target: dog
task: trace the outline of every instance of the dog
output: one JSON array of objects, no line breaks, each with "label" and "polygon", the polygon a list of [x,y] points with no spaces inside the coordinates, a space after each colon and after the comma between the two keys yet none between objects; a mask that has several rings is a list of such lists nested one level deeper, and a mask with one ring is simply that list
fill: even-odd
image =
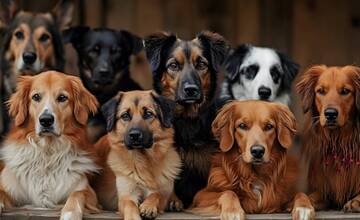
[{"label": "dog", "polygon": [[[85,86],[98,100],[101,106],[108,101],[120,91],[141,90],[142,89],[130,76],[129,69],[131,56],[137,54],[142,51],[143,47],[142,39],[127,31],[118,31],[106,28],[100,28],[92,29],[86,26],[78,26],[65,30],[63,33],[65,43],[71,43],[77,52],[78,56],[78,65],[81,78]],[[100,130],[96,136],[101,136],[106,133],[105,124],[107,123],[100,113],[90,120],[89,124],[96,127]]]},{"label": "dog", "polygon": [[305,114],[304,129],[303,151],[305,160],[309,162],[309,174],[308,178],[309,196],[316,210],[331,209],[342,209],[349,212],[360,212],[360,185],[359,181],[360,175],[360,151],[358,147],[360,144],[360,139],[359,135],[360,129],[359,117],[360,101],[360,68],[354,66],[334,67],[321,66],[314,66],[301,75],[300,81],[297,83],[296,88],[301,97],[303,108]]},{"label": "dog", "polygon": [[258,100],[262,100],[281,103],[289,106],[291,101],[290,96],[292,83],[297,74],[299,69],[299,65],[295,63],[288,57],[284,54],[271,48],[258,47],[248,44],[244,44],[239,46],[230,53],[225,63],[225,79],[222,84],[222,88],[220,97],[224,99],[239,100],[247,100],[251,99]]},{"label": "dog", "polygon": [[[67,27],[71,23],[73,10],[74,6],[72,0],[60,0],[52,12],[42,13],[36,13],[19,10],[13,0],[0,0],[0,18],[1,22],[4,26],[1,49],[0,50],[0,60],[2,103],[6,102],[15,90],[17,77],[23,75],[34,75],[47,70],[55,70],[62,71],[65,63],[63,43],[62,42],[61,30]],[[6,106],[3,106],[2,113],[5,124],[4,132],[8,132],[8,116],[6,110]]]},{"label": "dog", "polygon": [[210,214],[220,214],[221,220],[245,219],[245,213],[272,213],[285,211],[295,198],[293,213],[293,219],[314,219],[315,213],[308,197],[302,193],[296,194],[296,185],[298,169],[296,160],[287,155],[287,151],[291,146],[296,130],[295,118],[287,106],[281,104],[250,100],[252,101],[234,101],[226,104],[216,117],[212,125],[213,134],[220,140],[220,152],[214,156],[207,186],[196,194],[190,211],[197,213]]},{"label": "dog", "polygon": [[213,153],[217,151],[218,144],[211,133],[211,122],[215,118],[217,107],[215,100],[215,96],[217,87],[217,76],[220,72],[220,68],[227,55],[229,46],[223,37],[216,33],[205,31],[198,34],[196,38],[190,41],[182,40],[172,34],[166,33],[156,33],[145,38],[145,51],[153,72],[154,91],[172,100],[176,101],[174,124],[175,134],[175,143],[182,160],[183,166],[180,177],[175,184],[175,192],[186,208],[190,205],[196,192],[205,187],[210,167],[210,163]]},{"label": "dog", "polygon": [[120,213],[125,220],[131,219],[154,218],[165,209],[170,196],[173,191],[174,181],[180,171],[181,161],[179,156],[174,146],[172,122],[173,114],[174,102],[156,94],[152,90],[142,91],[121,92],[116,96],[101,107],[101,109],[107,121],[107,129],[109,133],[97,142],[96,148],[105,168],[102,174],[96,182],[95,187],[100,201],[104,208],[114,210],[117,206]]},{"label": "dog", "polygon": [[96,194],[89,185],[87,176],[99,170],[95,149],[86,139],[86,123],[89,114],[97,111],[97,99],[85,89],[79,78],[54,71],[49,71],[33,76],[21,76],[16,91],[9,100],[9,113],[13,118],[14,124],[2,145],[0,153],[3,164],[0,177],[0,204],[1,210],[26,205],[40,207],[53,208],[64,203],[61,213],[61,219],[82,219],[82,215],[85,209],[96,212],[98,208]]}]

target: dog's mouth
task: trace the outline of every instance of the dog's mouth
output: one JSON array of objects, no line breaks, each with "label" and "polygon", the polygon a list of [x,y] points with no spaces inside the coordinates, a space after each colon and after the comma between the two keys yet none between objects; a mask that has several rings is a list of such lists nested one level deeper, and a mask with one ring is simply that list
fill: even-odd
[{"label": "dog's mouth", "polygon": [[53,136],[58,137],[62,135],[56,132],[55,131],[53,128],[41,128],[40,132],[39,133],[40,138],[42,136]]},{"label": "dog's mouth", "polygon": [[331,121],[327,120],[324,126],[326,128],[331,129],[335,129],[340,127],[340,126],[337,121]]},{"label": "dog's mouth", "polygon": [[262,159],[255,159],[253,158],[251,162],[251,164],[256,165],[260,165],[266,162]]},{"label": "dog's mouth", "polygon": [[152,143],[133,143],[129,144],[126,144],[127,149],[130,150],[135,150],[148,149],[152,147]]}]

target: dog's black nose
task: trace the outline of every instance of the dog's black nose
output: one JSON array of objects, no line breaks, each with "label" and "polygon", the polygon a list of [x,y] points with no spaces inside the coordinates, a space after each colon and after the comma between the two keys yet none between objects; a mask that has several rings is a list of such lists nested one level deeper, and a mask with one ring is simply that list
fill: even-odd
[{"label": "dog's black nose", "polygon": [[258,92],[260,99],[265,100],[267,100],[271,95],[271,89],[264,86],[261,86],[258,90]]},{"label": "dog's black nose", "polygon": [[50,114],[43,114],[39,117],[39,121],[42,126],[46,128],[47,128],[51,127],[54,123],[54,116]]},{"label": "dog's black nose", "polygon": [[333,121],[337,119],[338,115],[338,111],[334,108],[327,108],[326,110],[325,108],[324,114],[326,119],[330,121]]},{"label": "dog's black nose", "polygon": [[136,129],[132,129],[134,130],[130,130],[128,134],[131,141],[131,142],[135,143],[139,143],[139,144],[141,143],[143,139],[143,135],[141,131]]},{"label": "dog's black nose", "polygon": [[259,145],[255,145],[250,148],[251,154],[255,159],[261,159],[263,156],[265,152],[265,148],[263,146]]},{"label": "dog's black nose", "polygon": [[186,98],[191,98],[196,99],[200,97],[200,91],[198,86],[192,84],[188,84],[184,86],[184,92],[186,96]]},{"label": "dog's black nose", "polygon": [[30,52],[24,52],[23,55],[23,60],[25,64],[30,65],[31,65],[36,61],[37,57],[36,53]]}]

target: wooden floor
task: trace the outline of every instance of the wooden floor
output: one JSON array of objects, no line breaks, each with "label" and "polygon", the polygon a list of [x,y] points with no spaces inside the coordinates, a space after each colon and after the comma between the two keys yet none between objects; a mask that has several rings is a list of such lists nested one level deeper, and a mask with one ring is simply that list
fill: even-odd
[{"label": "wooden floor", "polygon": [[[0,217],[1,220],[52,220],[59,219],[59,211],[47,210],[29,210],[23,209],[10,212],[4,212]],[[331,211],[329,212],[318,212],[316,218],[316,219],[327,220],[336,220],[334,219],[343,220],[360,220],[360,214],[337,212]],[[204,217],[196,216],[191,214],[183,213],[165,213],[156,219],[163,220],[215,220],[219,217]],[[274,214],[268,215],[258,214],[256,215],[247,215],[246,218],[252,220],[290,220],[291,216],[288,214]],[[85,215],[84,218],[86,220],[107,220],[120,219],[115,213],[105,212],[99,214]]]}]

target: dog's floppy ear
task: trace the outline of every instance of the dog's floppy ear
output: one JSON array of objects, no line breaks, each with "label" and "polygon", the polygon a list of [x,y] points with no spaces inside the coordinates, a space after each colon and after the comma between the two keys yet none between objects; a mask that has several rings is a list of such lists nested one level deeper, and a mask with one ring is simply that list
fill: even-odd
[{"label": "dog's floppy ear", "polygon": [[296,133],[296,121],[295,117],[288,107],[286,105],[274,103],[273,105],[275,105],[275,110],[273,114],[275,115],[276,120],[277,134],[277,138],[281,146],[287,149],[289,149],[292,145],[293,139]]},{"label": "dog's floppy ear", "polygon": [[116,96],[111,99],[101,106],[101,111],[106,121],[106,128],[107,132],[109,132],[113,130],[116,120],[117,109],[123,95],[123,92],[119,92]]},{"label": "dog's floppy ear", "polygon": [[352,81],[354,85],[355,91],[355,105],[358,112],[360,112],[360,68],[355,66],[347,66],[343,68],[345,68],[349,69],[350,72],[352,72]]},{"label": "dog's floppy ear", "polygon": [[284,72],[284,77],[282,82],[285,88],[290,89],[291,89],[292,83],[294,79],[298,73],[300,66],[291,59],[291,58],[284,54],[278,51],[276,51],[280,59],[281,65]]},{"label": "dog's floppy ear", "polygon": [[229,151],[232,147],[234,143],[234,123],[233,112],[234,102],[229,102],[231,103],[227,104],[220,110],[212,124],[212,131],[214,135],[220,142],[220,149],[224,152],[225,152]]},{"label": "dog's floppy ear", "polygon": [[232,81],[236,80],[239,77],[240,73],[240,69],[239,69],[246,55],[249,51],[252,46],[253,45],[247,44],[243,44],[234,49],[230,50],[228,57],[226,58],[225,65],[226,75],[229,80]]},{"label": "dog's floppy ear", "polygon": [[74,116],[77,122],[82,125],[86,125],[87,123],[88,117],[90,113],[94,115],[97,111],[98,107],[98,102],[96,98],[86,89],[79,78],[74,76],[66,76],[70,78],[74,99]]},{"label": "dog's floppy ear", "polygon": [[314,66],[302,74],[299,81],[296,85],[296,90],[299,95],[300,95],[302,103],[304,113],[311,111],[314,105],[315,95],[315,91],[314,91],[318,78],[319,77],[321,73],[325,71],[327,67],[325,65],[321,65],[319,66]]},{"label": "dog's floppy ear", "polygon": [[161,32],[149,36],[144,39],[144,43],[146,55],[149,62],[154,73],[157,72],[160,66],[161,62],[161,58],[163,53],[165,49],[170,47],[176,42],[177,38],[175,35],[169,33]]},{"label": "dog's floppy ear", "polygon": [[29,76],[20,76],[18,80],[16,92],[12,95],[7,103],[9,110],[9,114],[14,120],[15,126],[21,126],[26,120],[28,116],[29,106],[29,101],[30,91],[32,83],[33,77]]},{"label": "dog's floppy ear", "polygon": [[75,49],[79,49],[81,47],[84,35],[91,29],[87,26],[76,26],[67,29],[62,32],[63,38],[64,43],[71,43]]},{"label": "dog's floppy ear", "polygon": [[59,0],[57,4],[54,8],[53,10],[53,14],[55,17],[56,22],[60,30],[64,30],[69,27],[70,27],[72,20],[73,16],[74,6],[73,0]]},{"label": "dog's floppy ear", "polygon": [[216,72],[218,72],[221,66],[225,60],[228,54],[229,48],[230,50],[229,46],[224,38],[220,34],[208,31],[204,31],[197,35],[197,37],[201,43],[202,46],[205,51],[205,53],[208,53],[210,57],[213,70]]},{"label": "dog's floppy ear", "polygon": [[15,4],[14,0],[0,0],[0,28],[1,28],[8,25],[14,16],[16,15],[17,9],[16,2]]},{"label": "dog's floppy ear", "polygon": [[143,42],[142,38],[138,37],[138,36],[131,33],[127,31],[123,30],[119,31],[120,40],[124,40],[124,44],[129,47],[128,49],[131,54],[136,54],[140,52],[143,48]]},{"label": "dog's floppy ear", "polygon": [[158,95],[153,92],[151,94],[157,106],[156,110],[159,117],[159,119],[163,127],[168,128],[169,128],[173,125],[172,124],[174,116],[174,111],[176,104],[173,100],[168,99],[162,96]]}]

